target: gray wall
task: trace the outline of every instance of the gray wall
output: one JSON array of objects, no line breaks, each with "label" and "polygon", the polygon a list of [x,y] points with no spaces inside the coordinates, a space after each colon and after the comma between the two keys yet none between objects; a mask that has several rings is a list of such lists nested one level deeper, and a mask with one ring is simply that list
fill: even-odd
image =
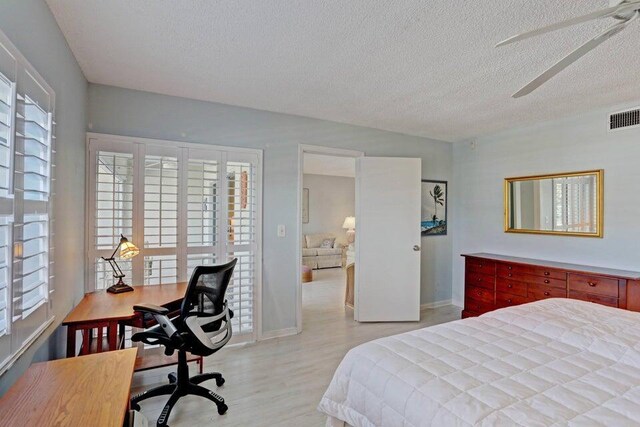
[{"label": "gray wall", "polygon": [[[474,146],[467,143],[454,144],[454,167],[453,196],[456,207],[453,211],[455,229],[453,255],[453,297],[455,303],[462,304],[464,287],[464,264],[460,254],[479,251],[534,258],[640,271],[640,228],[637,223],[640,216],[640,169],[637,165],[640,158],[640,128],[607,132],[607,113],[638,105],[634,103],[597,111],[580,116],[513,130],[479,139]],[[591,238],[511,234],[503,232],[503,178],[508,177],[586,170],[605,169],[604,239]]]},{"label": "gray wall", "polygon": [[[88,129],[95,132],[231,146],[264,149],[263,328],[265,332],[294,327],[296,323],[296,252],[298,244],[296,237],[298,144],[309,144],[364,151],[368,155],[422,158],[423,174],[425,178],[449,180],[452,169],[452,147],[450,143],[319,120],[131,90],[91,84],[89,88]],[[422,303],[451,298],[451,236],[423,238],[422,287]],[[287,235],[283,238],[277,238],[277,224],[286,225]]]},{"label": "gray wall", "polygon": [[346,244],[346,230],[341,228],[346,217],[355,215],[355,178],[310,174],[304,174],[303,178],[304,188],[309,188],[309,224],[303,224],[303,234],[326,233],[331,233],[335,235],[339,243]]},{"label": "gray wall", "polygon": [[57,149],[57,176],[55,204],[56,262],[55,266],[56,288],[54,299],[55,322],[0,380],[0,394],[4,393],[9,386],[23,373],[33,360],[44,360],[58,356],[63,347],[64,332],[58,327],[59,334],[51,335],[62,320],[83,294],[85,252],[84,247],[84,210],[85,140],[87,83],[52,14],[43,0],[1,0],[0,5],[0,28],[56,92]]}]

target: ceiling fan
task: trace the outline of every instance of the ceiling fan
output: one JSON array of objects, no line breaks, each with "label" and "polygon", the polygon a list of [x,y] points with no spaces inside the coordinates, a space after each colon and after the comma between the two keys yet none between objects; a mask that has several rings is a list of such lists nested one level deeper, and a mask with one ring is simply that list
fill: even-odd
[{"label": "ceiling fan", "polygon": [[590,51],[621,31],[631,22],[638,18],[640,14],[640,0],[609,0],[610,7],[589,14],[557,23],[535,30],[513,36],[497,44],[496,47],[502,46],[546,33],[561,29],[592,20],[604,18],[613,18],[619,21],[599,35],[585,43],[569,54],[514,94],[512,95],[515,99],[529,94]]}]

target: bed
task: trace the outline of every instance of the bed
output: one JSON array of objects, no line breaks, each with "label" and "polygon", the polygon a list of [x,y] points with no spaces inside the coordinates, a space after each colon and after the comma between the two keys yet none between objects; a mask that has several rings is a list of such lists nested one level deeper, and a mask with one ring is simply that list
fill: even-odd
[{"label": "bed", "polygon": [[506,425],[547,426],[551,425],[612,426],[640,425],[640,314],[572,299],[548,299],[528,304],[497,310],[478,317],[456,321],[372,341],[352,349],[343,359],[318,407],[327,417],[327,426],[431,426]]}]

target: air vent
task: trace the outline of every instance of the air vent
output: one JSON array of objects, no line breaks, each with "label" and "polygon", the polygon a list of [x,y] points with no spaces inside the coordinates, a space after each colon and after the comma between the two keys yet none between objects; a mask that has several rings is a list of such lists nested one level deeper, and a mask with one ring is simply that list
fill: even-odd
[{"label": "air vent", "polygon": [[640,108],[609,114],[609,131],[624,129],[632,127],[636,127],[640,126]]}]

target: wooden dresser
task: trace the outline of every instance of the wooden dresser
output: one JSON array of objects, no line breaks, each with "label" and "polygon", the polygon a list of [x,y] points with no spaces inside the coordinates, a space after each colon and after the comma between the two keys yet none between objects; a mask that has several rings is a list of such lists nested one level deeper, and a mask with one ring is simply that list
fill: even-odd
[{"label": "wooden dresser", "polygon": [[617,270],[604,268],[483,253],[461,255],[465,258],[465,299],[462,317],[473,317],[497,309],[553,297],[578,299],[634,311],[640,311],[640,272]]}]

